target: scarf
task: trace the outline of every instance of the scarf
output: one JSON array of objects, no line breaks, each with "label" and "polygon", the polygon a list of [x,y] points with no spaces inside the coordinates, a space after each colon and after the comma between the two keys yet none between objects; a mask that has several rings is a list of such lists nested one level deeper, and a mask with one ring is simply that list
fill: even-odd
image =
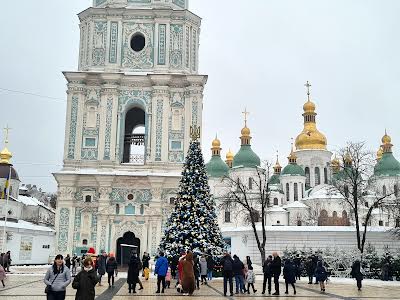
[{"label": "scarf", "polygon": [[84,267],[84,269],[87,273],[88,272],[94,268],[91,266],[87,267]]}]

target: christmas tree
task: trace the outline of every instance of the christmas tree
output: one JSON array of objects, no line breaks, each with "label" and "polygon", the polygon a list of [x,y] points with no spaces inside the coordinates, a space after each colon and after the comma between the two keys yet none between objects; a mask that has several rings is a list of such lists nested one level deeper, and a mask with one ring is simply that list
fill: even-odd
[{"label": "christmas tree", "polygon": [[215,204],[210,195],[210,190],[202,153],[198,139],[200,136],[200,127],[191,127],[191,133],[192,138],[184,165],[174,209],[167,222],[166,228],[159,248],[172,256],[179,255],[181,251],[191,250],[195,252],[208,253],[214,256],[221,256],[225,245],[218,224],[215,208]]}]

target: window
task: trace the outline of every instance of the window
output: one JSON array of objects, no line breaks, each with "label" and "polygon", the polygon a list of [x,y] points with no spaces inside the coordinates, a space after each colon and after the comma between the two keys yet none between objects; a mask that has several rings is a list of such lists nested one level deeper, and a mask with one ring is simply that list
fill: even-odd
[{"label": "window", "polygon": [[140,207],[140,214],[143,215],[144,213],[144,207],[143,203]]},{"label": "window", "polygon": [[301,220],[297,220],[297,226],[302,226],[302,221]]},{"label": "window", "polygon": [[85,137],[84,147],[89,148],[96,148],[97,146],[97,139],[93,137]]},{"label": "window", "polygon": [[92,196],[90,195],[86,195],[85,198],[85,202],[87,203],[92,202]]},{"label": "window", "polygon": [[130,45],[132,50],[136,52],[139,52],[143,50],[145,46],[145,38],[143,34],[139,33],[136,33],[132,36]]},{"label": "window", "polygon": [[128,194],[127,199],[129,200],[133,200],[134,199],[134,195],[132,194]]},{"label": "window", "polygon": [[304,198],[304,186],[302,182],[301,185],[301,197]]},{"label": "window", "polygon": [[95,107],[91,106],[93,107],[89,107],[87,114],[86,122],[86,126],[90,128],[92,128],[96,127],[96,120],[97,116],[96,115],[96,111]]},{"label": "window", "polygon": [[315,167],[315,185],[319,185],[321,183],[320,176],[320,171],[319,167]]},{"label": "window", "polygon": [[172,130],[181,130],[181,119],[182,119],[180,110],[179,109],[175,109],[173,112],[172,119]]},{"label": "window", "polygon": [[88,243],[87,239],[83,239],[82,244],[83,245],[87,245]]},{"label": "window", "polygon": [[172,197],[168,200],[170,200],[170,205],[175,205],[175,200],[177,200],[173,197]]},{"label": "window", "polygon": [[309,167],[307,167],[305,168],[306,182],[306,188],[309,187],[310,187],[310,171]]},{"label": "window", "polygon": [[171,141],[171,150],[179,151],[182,150],[182,142],[180,141]]},{"label": "window", "polygon": [[43,245],[42,248],[45,249],[50,249],[50,245]]},{"label": "window", "polygon": [[290,200],[290,190],[289,183],[286,183],[286,199],[288,203]]},{"label": "window", "polygon": [[277,220],[277,225],[280,225],[280,220]]},{"label": "window", "polygon": [[337,218],[338,215],[336,211],[333,211],[332,216],[335,218]]},{"label": "window", "polygon": [[120,208],[119,204],[116,204],[116,214],[119,215],[120,213]]},{"label": "window", "polygon": [[279,201],[278,198],[274,198],[273,202],[274,204],[275,205],[279,205]]},{"label": "window", "polygon": [[253,188],[253,180],[250,176],[249,180],[249,184],[248,185],[250,190],[254,189]]},{"label": "window", "polygon": [[294,201],[298,201],[298,184],[296,183],[294,183]]},{"label": "window", "polygon": [[394,194],[397,198],[398,196],[398,186],[396,183],[394,186]]},{"label": "window", "polygon": [[379,226],[383,226],[383,221],[381,220],[379,220]]},{"label": "window", "polygon": [[225,217],[225,221],[226,223],[230,223],[231,221],[231,213],[229,211],[225,211],[225,215],[224,213]]},{"label": "window", "polygon": [[383,184],[382,190],[383,196],[386,196],[387,192],[386,190],[386,186],[384,185]]},{"label": "window", "polygon": [[324,183],[327,184],[328,184],[328,170],[326,166],[324,169]]},{"label": "window", "polygon": [[400,218],[396,218],[395,222],[395,226],[396,228],[400,227]]}]

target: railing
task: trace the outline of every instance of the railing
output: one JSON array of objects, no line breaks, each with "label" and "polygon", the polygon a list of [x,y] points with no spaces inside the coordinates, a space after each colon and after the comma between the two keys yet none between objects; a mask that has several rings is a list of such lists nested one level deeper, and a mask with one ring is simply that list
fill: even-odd
[{"label": "railing", "polygon": [[133,134],[129,135],[125,135],[125,136],[124,140],[125,144],[136,145],[144,145],[145,141],[145,135],[143,134]]},{"label": "railing", "polygon": [[136,165],[144,165],[145,159],[144,160],[144,155],[142,154],[131,154],[129,158],[129,164]]}]

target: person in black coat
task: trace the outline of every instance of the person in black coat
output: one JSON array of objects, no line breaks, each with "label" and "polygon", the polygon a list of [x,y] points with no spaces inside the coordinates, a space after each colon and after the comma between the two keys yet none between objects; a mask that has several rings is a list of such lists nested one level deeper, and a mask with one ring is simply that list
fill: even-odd
[{"label": "person in black coat", "polygon": [[212,280],[214,267],[215,267],[215,263],[213,257],[210,255],[208,255],[207,258],[207,278],[209,281]]},{"label": "person in black coat", "polygon": [[95,300],[95,287],[99,280],[97,276],[95,268],[93,266],[93,260],[89,257],[84,260],[83,268],[75,277],[72,284],[73,289],[77,289],[75,300]]},{"label": "person in black coat", "polygon": [[193,257],[193,266],[195,278],[196,286],[199,291],[200,288],[200,272],[199,259],[197,254],[194,254]]},{"label": "person in black coat", "polygon": [[277,252],[273,252],[273,260],[271,266],[271,270],[274,278],[275,292],[273,295],[278,295],[280,294],[279,289],[279,279],[281,272],[282,264],[281,259],[278,254]]},{"label": "person in black coat", "polygon": [[64,260],[65,260],[65,266],[69,269],[71,269],[71,258],[69,254],[67,254],[67,255]]},{"label": "person in black coat", "polygon": [[230,254],[231,253],[226,252],[223,258],[221,259],[220,263],[222,267],[223,276],[224,288],[224,296],[228,295],[227,294],[227,285],[229,281],[230,295],[232,298],[233,294],[233,262],[234,262]]},{"label": "person in black coat", "polygon": [[293,261],[295,266],[296,280],[300,280],[301,278],[302,268],[301,263],[301,259],[300,254],[297,254]]},{"label": "person in black coat", "polygon": [[115,271],[116,271],[118,266],[116,260],[113,256],[109,258],[106,264],[106,270],[108,277],[108,281],[109,287],[114,287],[114,279]]},{"label": "person in black coat", "polygon": [[[312,257],[312,264],[313,274],[315,277],[315,271],[317,267],[318,263],[318,259],[319,261],[317,253],[315,254],[313,254]],[[313,284],[318,284],[319,282],[318,283],[317,279],[315,279],[315,283]]]},{"label": "person in black coat", "polygon": [[250,256],[246,256],[246,262],[248,270],[252,265],[252,262]]},{"label": "person in black coat", "polygon": [[271,266],[273,258],[270,254],[264,262],[263,267],[263,272],[264,276],[263,281],[263,289],[262,294],[265,294],[266,286],[268,282],[268,294],[271,294],[271,279],[273,274],[272,273]]},{"label": "person in black coat", "polygon": [[143,276],[141,277],[144,277],[144,270],[145,268],[149,268],[150,256],[147,252],[144,252],[142,259],[142,263],[143,267],[142,269],[143,271]]},{"label": "person in black coat", "polygon": [[293,288],[294,292],[295,296],[296,295],[296,291],[295,284],[294,284],[296,280],[296,269],[294,263],[289,259],[285,261],[285,262],[283,270],[283,276],[285,280],[286,289],[285,294],[289,294],[288,289],[289,284],[291,284]]},{"label": "person in black coat", "polygon": [[356,279],[357,283],[358,290],[361,291],[362,285],[362,283],[363,277],[361,264],[359,260],[357,260],[353,263],[352,268],[350,275],[353,276],[351,277]]},{"label": "person in black coat", "polygon": [[311,255],[307,260],[305,264],[305,266],[308,278],[309,278],[309,280],[308,284],[312,284],[314,273],[315,271],[313,261]]},{"label": "person in black coat", "polygon": [[136,256],[136,254],[132,254],[128,267],[128,273],[127,280],[129,291],[129,293],[136,293],[136,285],[138,282],[140,269],[139,266],[139,260]]},{"label": "person in black coat", "polygon": [[236,294],[243,293],[247,291],[244,285],[244,270],[245,268],[243,263],[239,258],[238,256],[234,255],[233,258],[233,273],[235,277],[236,293]]}]

